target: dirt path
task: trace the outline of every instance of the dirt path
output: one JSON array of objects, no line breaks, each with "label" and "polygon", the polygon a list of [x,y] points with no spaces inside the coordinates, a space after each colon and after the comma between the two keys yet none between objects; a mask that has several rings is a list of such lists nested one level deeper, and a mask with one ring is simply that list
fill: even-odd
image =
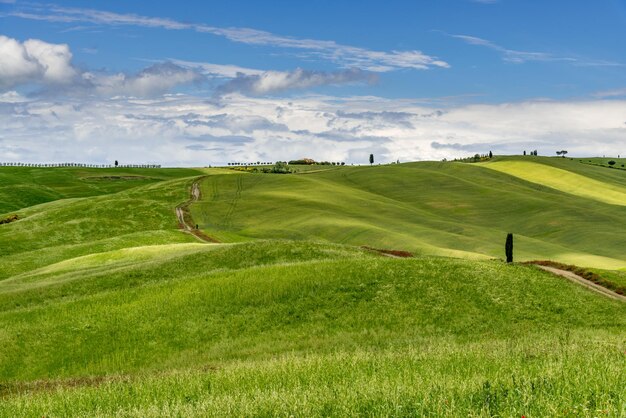
[{"label": "dirt path", "polygon": [[193,203],[200,200],[201,196],[201,192],[199,186],[199,182],[206,176],[203,176],[195,180],[192,185],[190,195],[190,199],[176,207],[175,210],[179,225],[180,228],[204,242],[218,243],[219,241],[205,234],[197,228],[195,223],[189,211],[189,206]]},{"label": "dirt path", "polygon": [[538,267],[544,270],[565,278],[571,281],[582,285],[596,292],[608,297],[626,302],[626,296],[621,295],[614,292],[606,288],[596,284],[581,277],[572,272],[548,266],[536,265]]}]

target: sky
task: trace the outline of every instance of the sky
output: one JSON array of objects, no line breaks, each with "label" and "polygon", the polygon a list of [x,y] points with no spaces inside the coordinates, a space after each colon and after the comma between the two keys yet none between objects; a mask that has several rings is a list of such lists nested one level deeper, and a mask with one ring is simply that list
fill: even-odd
[{"label": "sky", "polygon": [[75,162],[98,164],[161,164],[165,166],[204,166],[240,162],[268,162],[303,158],[361,164],[373,153],[377,162],[454,159],[478,154],[516,154],[537,149],[541,156],[567,149],[571,157],[626,155],[626,0],[542,0],[282,1],[67,1],[49,2],[0,0],[0,162],[58,163]]}]

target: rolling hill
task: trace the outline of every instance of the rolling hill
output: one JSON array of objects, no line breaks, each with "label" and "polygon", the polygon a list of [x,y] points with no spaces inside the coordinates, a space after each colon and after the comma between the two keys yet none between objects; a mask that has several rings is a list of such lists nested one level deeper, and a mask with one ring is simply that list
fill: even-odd
[{"label": "rolling hill", "polygon": [[[287,175],[253,174],[221,169],[48,169],[0,167],[2,219],[17,213],[18,220],[0,226],[0,416],[126,416],[253,415],[544,416],[548,415],[619,416],[626,403],[624,355],[626,344],[626,305],[529,265],[500,262],[506,232],[515,232],[517,259],[548,258],[583,265],[621,282],[625,271],[625,206],[619,199],[626,186],[626,172],[567,159],[502,157],[486,164],[414,163],[387,166],[330,168]],[[201,199],[190,204],[190,214],[204,233],[219,240],[219,244],[206,243],[179,228],[174,208],[188,199],[193,182],[200,184]],[[415,258],[394,258],[362,246],[412,251]],[[591,193],[572,192],[581,177],[595,186]],[[599,189],[614,192],[611,203]]]},{"label": "rolling hill", "polygon": [[207,176],[201,183],[203,200],[191,206],[192,216],[206,233],[226,242],[263,238],[314,239],[330,242],[407,250],[417,253],[474,258],[502,257],[504,238],[509,231],[516,235],[516,253],[519,260],[551,258],[563,262],[592,267],[615,269],[626,268],[626,172],[588,165],[567,159],[528,157],[524,159],[501,158],[485,164],[421,163],[367,167],[345,167],[306,174],[285,176],[253,175],[248,174]]}]

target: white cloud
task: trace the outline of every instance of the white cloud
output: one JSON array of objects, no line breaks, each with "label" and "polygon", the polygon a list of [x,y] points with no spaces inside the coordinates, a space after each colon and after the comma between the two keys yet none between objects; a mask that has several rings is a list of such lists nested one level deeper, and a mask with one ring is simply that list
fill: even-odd
[{"label": "white cloud", "polygon": [[51,101],[41,98],[28,102],[0,104],[0,160],[43,162],[52,161],[110,162],[116,159],[128,162],[153,162],[168,165],[204,165],[240,161],[269,161],[306,157],[323,160],[366,163],[370,152],[375,153],[377,161],[403,161],[460,157],[477,153],[518,154],[525,150],[538,149],[541,155],[554,155],[555,150],[567,149],[572,156],[626,154],[624,139],[626,132],[626,100],[563,102],[536,101],[495,105],[479,105],[442,107],[418,105],[410,100],[394,100],[375,97],[355,97],[309,96],[298,98],[272,98],[250,97],[234,93],[227,96],[217,105],[202,98],[179,94],[150,99],[113,98],[70,98]]},{"label": "white cloud", "polygon": [[[177,86],[201,81],[205,78],[195,69],[183,67],[170,62],[153,64],[136,74],[127,74],[123,73],[109,74],[98,72],[80,71],[72,65],[72,54],[67,44],[53,44],[37,39],[30,39],[23,42],[0,35],[0,92],[23,85],[42,86],[46,92],[57,92],[61,87],[64,95],[74,95],[95,94],[105,96],[121,95],[147,97],[162,94],[169,91]],[[4,102],[9,99],[9,92],[2,95]]]},{"label": "white cloud", "polygon": [[83,74],[83,78],[87,83],[87,87],[88,91],[95,90],[96,93],[105,96],[114,96],[118,95],[129,96],[149,97],[165,93],[177,86],[202,81],[203,77],[195,71],[181,67],[172,63],[167,62],[155,64],[133,75],[122,73],[112,75],[96,74],[87,72]]},{"label": "white cloud", "polygon": [[248,28],[222,28],[208,25],[179,22],[172,19],[149,17],[132,14],[122,14],[90,9],[60,7],[31,4],[28,11],[17,10],[8,14],[12,16],[28,19],[67,23],[87,23],[103,25],[129,25],[170,30],[190,30],[222,37],[234,42],[252,45],[260,45],[300,50],[302,54],[334,62],[346,68],[355,67],[370,71],[381,72],[402,69],[449,68],[449,63],[417,50],[401,51],[379,51],[341,44],[327,40],[303,39],[278,35],[265,31]]},{"label": "white cloud", "polygon": [[228,65],[200,62],[194,62],[174,59],[170,59],[169,61],[182,67],[193,69],[207,76],[215,78],[236,78],[239,74],[248,75],[260,75],[264,73],[263,70],[247,68],[234,65]]},{"label": "white cloud", "polygon": [[4,93],[0,93],[0,103],[21,103],[29,101],[29,99],[23,96],[17,92],[15,91],[9,91]]},{"label": "white cloud", "polygon": [[63,86],[62,95],[87,95],[94,94],[107,97],[122,96],[153,97],[170,91],[177,86],[202,82],[207,78],[222,79],[230,79],[217,88],[217,95],[238,92],[255,95],[263,95],[293,89],[302,89],[325,85],[333,85],[360,82],[373,82],[377,79],[374,74],[357,69],[329,72],[298,69],[291,71],[265,71],[235,66],[193,62],[179,60],[156,63],[135,74],[118,73],[114,74],[86,71],[81,72],[71,64],[72,54],[68,45],[62,44],[52,44],[36,39],[32,39],[22,42],[0,35],[0,54],[3,58],[0,62],[0,91],[26,84],[39,85],[48,93],[59,93],[57,86]]},{"label": "white cloud", "polygon": [[0,89],[11,88],[20,84],[29,83],[67,84],[71,82],[76,75],[76,71],[71,64],[72,55],[67,44],[53,44],[32,38],[22,43],[15,39],[0,35],[0,79]]},{"label": "white cloud", "polygon": [[593,94],[594,97],[601,98],[623,97],[626,97],[626,88],[619,88],[621,89],[606,90],[597,92]]},{"label": "white cloud", "polygon": [[268,94],[287,90],[302,89],[325,85],[334,85],[361,82],[373,83],[376,79],[374,74],[355,69],[334,72],[312,71],[298,68],[297,70],[287,72],[277,71],[269,71],[258,74],[247,75],[239,73],[235,78],[219,87],[216,94],[221,95],[236,92],[240,92],[245,94],[260,95]]},{"label": "white cloud", "polygon": [[623,66],[623,64],[604,60],[594,60],[580,57],[568,56],[562,56],[546,52],[539,52],[515,50],[506,48],[486,39],[468,35],[448,35],[452,37],[459,39],[471,45],[482,46],[496,51],[500,53],[504,61],[515,63],[523,63],[535,61],[544,62],[566,62],[578,66],[592,67],[593,66]]}]

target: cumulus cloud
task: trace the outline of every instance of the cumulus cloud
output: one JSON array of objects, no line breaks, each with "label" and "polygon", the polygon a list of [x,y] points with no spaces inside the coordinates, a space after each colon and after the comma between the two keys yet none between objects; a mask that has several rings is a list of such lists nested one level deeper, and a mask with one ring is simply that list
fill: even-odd
[{"label": "cumulus cloud", "polygon": [[302,89],[319,86],[328,85],[336,85],[350,83],[365,82],[372,83],[376,81],[376,77],[374,74],[357,69],[351,69],[343,71],[331,72],[305,70],[299,68],[291,72],[272,71],[268,71],[261,74],[248,75],[239,73],[237,77],[219,87],[215,92],[219,96],[230,93],[237,92],[254,95],[263,95],[295,89]]},{"label": "cumulus cloud", "polygon": [[11,88],[21,84],[30,83],[63,84],[68,84],[76,77],[77,72],[71,64],[72,55],[69,46],[65,44],[52,44],[36,39],[32,39],[22,42],[15,39],[0,35],[0,79],[0,88],[4,89]]},{"label": "cumulus cloud", "polygon": [[[7,90],[23,85],[41,86],[45,92],[57,92],[60,87],[66,95],[93,94],[107,96],[123,95],[128,96],[149,97],[167,92],[177,86],[204,81],[204,76],[194,69],[185,67],[169,62],[154,64],[135,74],[118,73],[110,74],[99,72],[81,71],[72,64],[72,52],[67,44],[53,44],[37,39],[31,39],[21,42],[15,39],[0,35],[0,91]],[[0,99],[3,102],[19,100],[14,96],[10,97],[6,91]]]}]

